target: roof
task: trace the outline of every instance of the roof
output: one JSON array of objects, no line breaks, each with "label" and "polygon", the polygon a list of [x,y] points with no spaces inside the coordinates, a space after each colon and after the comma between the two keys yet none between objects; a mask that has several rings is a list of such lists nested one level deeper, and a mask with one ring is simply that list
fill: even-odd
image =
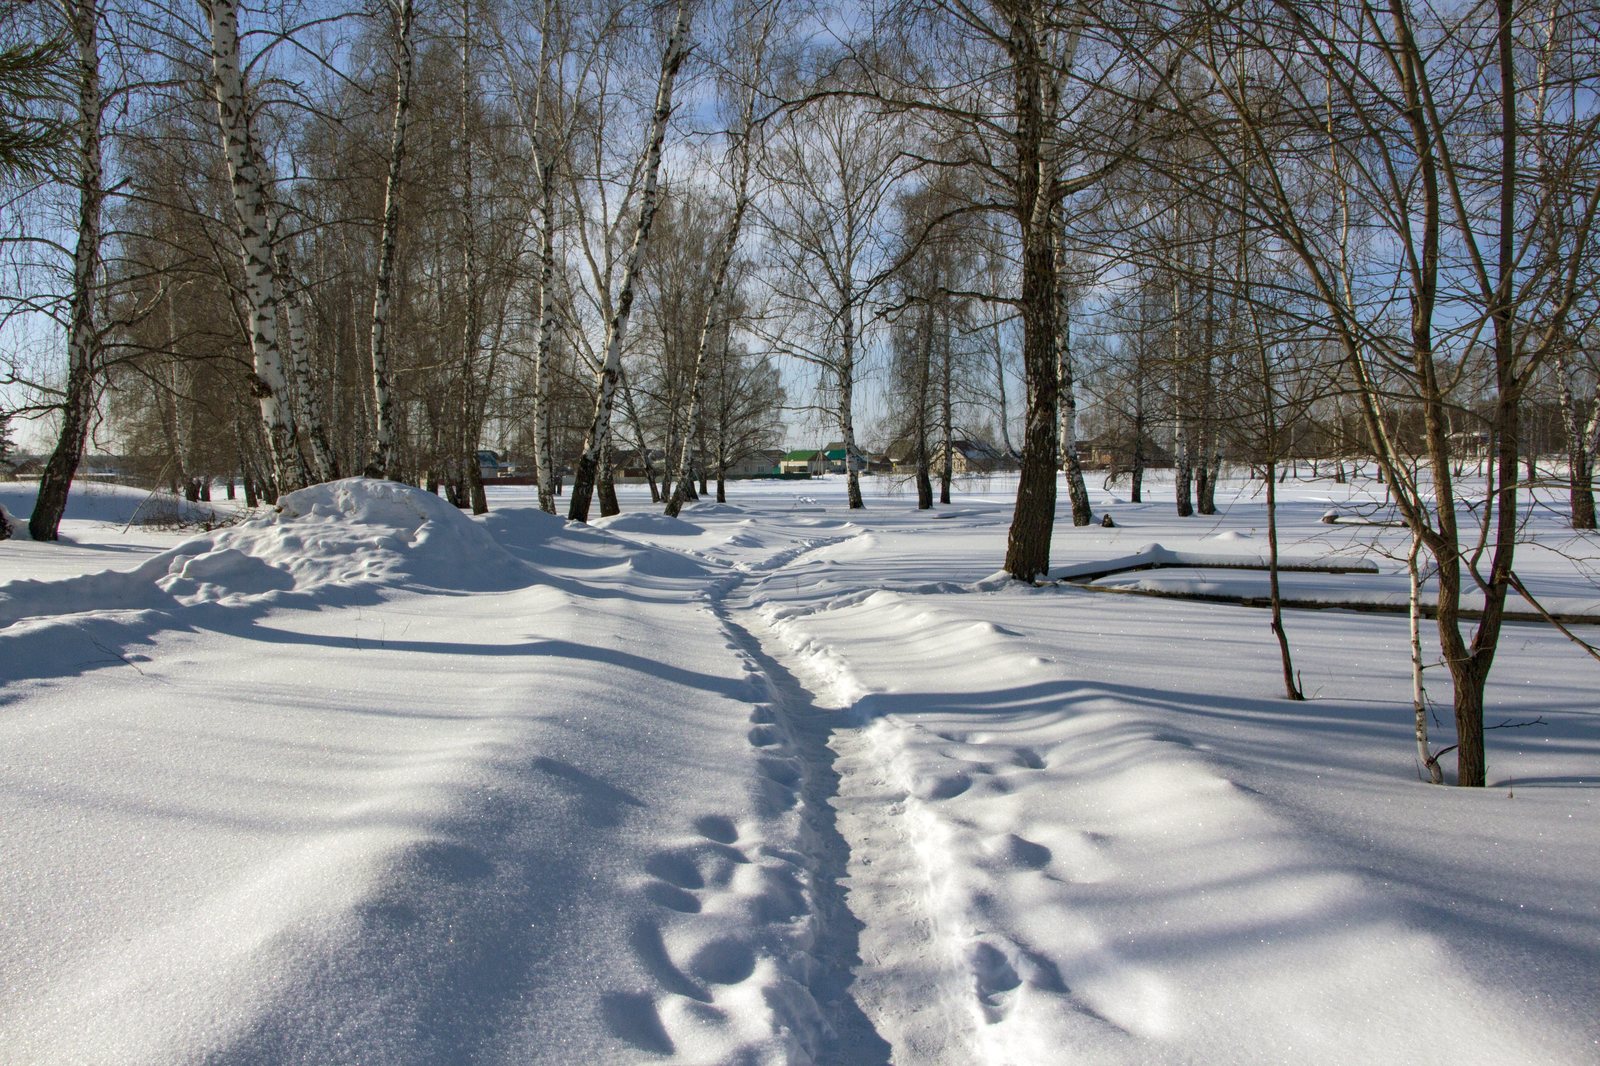
[{"label": "roof", "polygon": [[783,455],[783,461],[808,461],[816,457],[820,454],[818,450],[793,450]]}]

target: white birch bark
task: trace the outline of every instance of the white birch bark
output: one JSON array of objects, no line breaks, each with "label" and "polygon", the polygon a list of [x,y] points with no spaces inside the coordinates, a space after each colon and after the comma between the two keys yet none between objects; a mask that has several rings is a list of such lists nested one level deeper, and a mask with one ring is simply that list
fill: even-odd
[{"label": "white birch bark", "polygon": [[371,478],[384,478],[390,475],[394,434],[393,401],[388,356],[388,324],[400,217],[399,188],[402,177],[415,57],[413,37],[414,7],[412,0],[390,0],[397,20],[394,109],[391,130],[391,151],[385,186],[384,211],[370,331],[370,347],[374,420],[373,441],[364,473]]},{"label": "white birch bark", "polygon": [[1066,476],[1074,526],[1082,527],[1090,524],[1093,517],[1080,459],[1076,434],[1076,401],[1070,325],[1070,299],[1066,276],[1065,243],[1058,235],[1055,261],[1057,274],[1057,355],[1059,419],[1058,424],[1059,451],[1062,470]]},{"label": "white birch bark", "polygon": [[294,377],[294,396],[297,425],[303,428],[303,435],[310,444],[312,474],[315,481],[324,482],[338,478],[337,462],[326,432],[321,395],[315,384],[311,366],[309,336],[305,318],[304,297],[297,284],[286,270],[280,270],[278,285],[285,307],[285,316],[288,328],[288,353]]},{"label": "white birch bark", "polygon": [[752,163],[750,145],[753,123],[754,91],[753,87],[743,114],[743,128],[737,136],[733,211],[718,247],[704,314],[697,338],[695,360],[691,373],[689,396],[681,444],[674,467],[669,473],[671,488],[665,510],[667,516],[676,517],[680,513],[684,500],[683,484],[689,476],[690,435],[700,416],[702,382],[707,350],[728,274],[738,243],[743,221],[750,203],[749,180]]},{"label": "white birch bark", "polygon": [[639,214],[624,269],[616,305],[607,325],[605,356],[597,379],[594,415],[585,437],[585,444],[575,472],[568,518],[587,522],[601,451],[607,439],[636,281],[642,267],[644,251],[659,203],[659,173],[667,123],[672,111],[674,82],[685,58],[690,20],[689,0],[677,0],[675,21],[665,48],[647,146]]},{"label": "white birch bark", "polygon": [[197,0],[210,29],[211,89],[218,111],[219,131],[228,169],[250,321],[249,337],[254,363],[253,392],[258,401],[269,444],[279,493],[295,489],[308,482],[308,474],[298,448],[298,430],[289,396],[278,331],[278,294],[267,181],[263,162],[255,145],[239,52],[237,0]]},{"label": "white birch bark", "polygon": [[540,235],[538,278],[538,332],[535,349],[534,430],[536,475],[540,508],[550,514],[556,514],[555,497],[556,470],[550,416],[550,389],[552,340],[557,330],[555,301],[553,292],[555,259],[554,178],[552,162],[547,159],[540,165],[541,185],[539,197]]},{"label": "white birch bark", "polygon": [[461,274],[465,289],[461,339],[456,444],[457,459],[454,498],[459,506],[472,508],[473,513],[484,513],[487,509],[477,457],[479,426],[475,393],[475,370],[480,349],[481,307],[482,300],[477,255],[476,175],[472,119],[476,91],[472,33],[473,0],[462,0],[461,74],[459,86],[460,121],[458,131],[461,162],[463,236]]}]

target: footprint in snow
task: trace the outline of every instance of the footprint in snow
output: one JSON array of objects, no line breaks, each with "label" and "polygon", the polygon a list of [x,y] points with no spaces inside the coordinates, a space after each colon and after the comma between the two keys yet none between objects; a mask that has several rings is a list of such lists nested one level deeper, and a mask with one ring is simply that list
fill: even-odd
[{"label": "footprint in snow", "polygon": [[1053,859],[1053,852],[1046,846],[1013,833],[1008,833],[988,840],[983,847],[989,854],[1011,866],[1037,870],[1045,868]]},{"label": "footprint in snow", "polygon": [[1046,768],[1047,764],[1043,756],[1035,749],[1028,747],[1020,747],[1015,750],[1013,757],[1013,764],[1021,768],[1033,770],[1040,770]]},{"label": "footprint in snow", "polygon": [[738,984],[751,976],[755,969],[756,957],[750,945],[741,939],[732,937],[725,937],[712,940],[699,947],[690,958],[686,969],[695,977],[710,984],[729,985]]},{"label": "footprint in snow", "polygon": [[666,1031],[652,996],[644,993],[615,992],[602,995],[600,999],[600,1013],[607,1030],[620,1039],[644,1051],[662,1055],[674,1055],[676,1048]]},{"label": "footprint in snow", "polygon": [[970,776],[963,770],[954,773],[937,776],[919,790],[920,798],[927,800],[944,800],[953,798],[967,792],[972,784]]},{"label": "footprint in snow", "polygon": [[765,724],[759,724],[752,727],[747,734],[747,739],[751,745],[759,748],[779,746],[782,737],[774,726]]},{"label": "footprint in snow", "polygon": [[1006,1015],[1008,1007],[1008,994],[1020,986],[1022,981],[1007,955],[993,944],[979,940],[970,945],[966,953],[966,960],[973,979],[974,988],[986,1021],[992,1023],[999,1021]]},{"label": "footprint in snow", "polygon": [[738,837],[738,832],[731,819],[718,815],[706,815],[695,820],[694,828],[700,835],[716,843],[731,845]]},{"label": "footprint in snow", "polygon": [[657,905],[680,913],[691,914],[699,913],[701,909],[700,901],[690,892],[671,884],[657,880],[646,885],[643,891],[646,898]]}]

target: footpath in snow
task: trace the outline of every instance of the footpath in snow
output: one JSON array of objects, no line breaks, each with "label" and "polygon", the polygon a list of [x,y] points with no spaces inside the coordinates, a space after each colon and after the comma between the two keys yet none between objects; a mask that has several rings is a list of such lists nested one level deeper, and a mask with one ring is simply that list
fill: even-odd
[{"label": "footpath in snow", "polygon": [[[109,515],[71,525],[73,563],[25,541],[0,546],[0,786],[7,798],[0,906],[0,1061],[32,1063],[325,1062],[774,1063],[1580,1063],[1600,1061],[1600,826],[1594,801],[1600,744],[1591,665],[1546,627],[1512,627],[1490,690],[1496,709],[1543,725],[1490,736],[1491,788],[1472,793],[1417,784],[1410,743],[1404,618],[1296,611],[1288,624],[1311,703],[1278,699],[1276,649],[1259,610],[1008,584],[994,575],[1010,513],[1004,487],[929,515],[894,497],[852,514],[818,487],[765,486],[738,506],[696,505],[677,521],[637,508],[589,528],[565,524],[509,492],[480,520],[403,486],[349,480],[291,495],[278,515],[184,539],[118,533]],[[1127,556],[1153,541],[1189,555],[1259,552],[1258,513],[1244,496],[1230,518],[1184,527],[1154,507],[1118,506],[1119,530],[1062,531],[1057,556],[1067,568]],[[1385,534],[1319,525],[1325,497],[1286,506],[1288,537],[1302,554],[1376,561],[1391,582]],[[1563,541],[1529,574],[1553,595],[1585,596],[1553,561],[1575,554]]]}]

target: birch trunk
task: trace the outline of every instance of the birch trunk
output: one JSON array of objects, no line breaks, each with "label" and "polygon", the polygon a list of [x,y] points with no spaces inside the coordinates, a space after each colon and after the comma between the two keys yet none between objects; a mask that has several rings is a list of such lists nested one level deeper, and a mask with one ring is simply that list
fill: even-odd
[{"label": "birch trunk", "polygon": [[68,332],[68,373],[59,436],[41,477],[37,498],[29,522],[30,536],[37,541],[56,541],[73,479],[83,454],[96,401],[100,338],[94,315],[101,264],[104,198],[101,138],[104,105],[98,55],[98,0],[69,0],[62,7],[71,24],[76,50],[76,77],[78,93],[76,178],[79,196],[79,215]]},{"label": "birch trunk", "polygon": [[339,476],[337,460],[327,434],[321,392],[317,389],[311,366],[309,336],[305,320],[304,296],[297,283],[285,270],[280,269],[280,291],[284,298],[288,331],[288,348],[294,376],[294,391],[297,422],[304,430],[303,435],[310,445],[311,474],[316,482],[332,481]]},{"label": "birch trunk", "polygon": [[605,356],[596,382],[594,413],[585,436],[585,442],[575,470],[568,519],[587,522],[603,446],[607,443],[616,388],[621,368],[621,357],[634,297],[634,290],[643,262],[644,251],[659,203],[659,173],[667,124],[673,108],[673,91],[676,78],[687,53],[687,38],[690,20],[689,0],[677,0],[675,20],[664,52],[647,145],[640,207],[615,309],[607,325]]},{"label": "birch trunk", "polygon": [[269,195],[265,167],[255,143],[239,51],[237,0],[198,0],[210,30],[211,93],[217,105],[219,132],[228,168],[250,325],[249,338],[254,364],[252,392],[258,402],[274,469],[277,493],[291,491],[309,482],[308,473],[299,451],[298,430],[288,395],[278,331],[278,302],[272,229],[269,223]]},{"label": "birch trunk", "polygon": [[942,354],[941,369],[941,394],[940,427],[942,434],[943,458],[940,468],[940,486],[939,503],[950,505],[954,470],[953,373],[949,323],[947,319],[946,329],[939,334]]},{"label": "birch trunk", "polygon": [[913,429],[915,436],[915,479],[919,511],[933,508],[933,493],[930,475],[931,461],[928,439],[929,432],[928,415],[934,328],[934,310],[931,301],[924,305],[918,336],[920,352],[916,394],[917,411]]},{"label": "birch trunk", "polygon": [[[744,112],[744,129],[740,132],[737,149],[738,161],[733,212],[719,244],[704,314],[697,337],[695,359],[690,379],[690,389],[681,443],[676,462],[669,472],[671,487],[664,512],[669,516],[678,517],[684,501],[683,485],[689,476],[690,432],[699,419],[704,367],[716,313],[738,243],[743,221],[749,205],[749,175],[751,167],[750,137],[752,132],[754,97],[753,91]],[[723,492],[719,472],[719,494]]]},{"label": "birch trunk", "polygon": [[1070,325],[1069,298],[1064,278],[1064,264],[1061,247],[1058,242],[1057,259],[1058,320],[1057,325],[1057,357],[1059,384],[1059,449],[1070,498],[1074,526],[1081,527],[1089,525],[1093,519],[1076,438],[1076,405]]},{"label": "birch trunk", "polygon": [[1557,355],[1558,385],[1558,398],[1568,456],[1569,474],[1570,525],[1574,529],[1596,529],[1596,516],[1593,486],[1593,454],[1589,448],[1574,394],[1570,352],[1564,349]]},{"label": "birch trunk", "polygon": [[384,210],[370,330],[370,349],[374,422],[373,441],[364,473],[371,478],[387,478],[391,471],[394,428],[393,400],[388,355],[388,326],[400,216],[399,190],[402,178],[410,107],[410,95],[415,63],[415,50],[413,40],[414,10],[413,0],[399,0],[394,4],[397,21],[394,106],[391,130],[391,151],[385,185]]},{"label": "birch trunk", "polygon": [[1406,561],[1409,580],[1408,614],[1414,720],[1414,729],[1419,766],[1428,776],[1430,783],[1442,784],[1442,774],[1437,761],[1429,751],[1429,743],[1421,632],[1422,604],[1421,600],[1422,586],[1420,555],[1423,546],[1421,537],[1414,532]]},{"label": "birch trunk", "polygon": [[461,337],[461,356],[457,448],[463,466],[458,505],[470,508],[475,515],[488,510],[477,456],[480,426],[475,395],[476,365],[479,348],[482,314],[477,258],[475,165],[471,118],[476,91],[472,61],[472,0],[464,0],[462,8],[463,23],[459,106],[461,110],[459,133],[462,168],[462,211],[464,222],[462,273],[466,291]]},{"label": "birch trunk", "polygon": [[551,164],[547,159],[541,167],[540,211],[540,241],[538,283],[538,331],[535,348],[534,431],[535,453],[535,471],[540,509],[550,514],[556,514],[556,466],[550,416],[550,389],[552,340],[557,328],[553,295],[555,252],[554,238],[553,173]]}]

